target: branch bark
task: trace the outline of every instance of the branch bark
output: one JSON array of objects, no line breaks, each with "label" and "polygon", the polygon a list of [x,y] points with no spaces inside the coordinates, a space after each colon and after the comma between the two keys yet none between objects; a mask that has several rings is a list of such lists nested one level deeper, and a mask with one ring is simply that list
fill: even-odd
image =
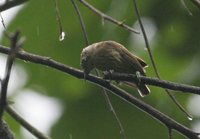
[{"label": "branch bark", "polygon": [[21,47],[23,43],[24,38],[19,39],[19,35],[20,33],[21,32],[17,31],[12,35],[10,36],[11,44],[11,48],[9,48],[8,56],[6,65],[5,76],[1,81],[0,79],[1,84],[1,88],[0,107],[0,138],[5,139],[14,139],[11,132],[8,128],[5,123],[3,123],[2,118],[5,109],[16,121],[17,121],[29,131],[34,135],[40,139],[50,139],[50,138],[46,136],[31,125],[27,122],[14,111],[8,106],[7,105],[7,90],[10,77],[11,71],[12,66],[16,57],[16,55],[18,51]]},{"label": "branch bark", "polygon": [[31,133],[36,137],[39,139],[51,139],[51,138],[45,135],[30,124],[26,121],[20,116],[10,107],[8,107],[10,106],[6,107],[6,112],[14,119],[19,123],[27,130]]},{"label": "branch bark", "polygon": [[84,0],[78,0],[89,9],[102,18],[113,23],[131,32],[133,32],[139,34],[139,30],[138,32],[136,29],[134,29],[120,21],[118,21],[110,16],[107,15],[100,11],[90,4]]},{"label": "branch bark", "polygon": [[190,0],[195,6],[199,8],[200,11],[200,0]]},{"label": "branch bark", "polygon": [[5,2],[7,3],[0,5],[0,10],[1,12],[7,10],[11,8],[22,4],[28,1],[29,0],[11,0],[7,1]]},{"label": "branch bark", "polygon": [[0,121],[0,135],[1,139],[14,139],[13,133],[12,132],[5,121],[1,120]]},{"label": "branch bark", "polygon": [[[189,138],[196,139],[200,138],[197,136],[200,134],[193,131],[181,124],[172,119],[168,116],[159,111],[151,106],[133,96],[127,92],[123,90],[96,76],[88,75],[86,78],[88,81],[97,85],[105,88],[110,91],[114,94],[131,104],[135,106],[146,113],[155,118],[168,127],[175,130]],[[23,60],[32,62],[38,64],[45,65],[71,75],[75,77],[80,79],[84,79],[84,75],[82,71],[79,70],[65,65],[49,58],[50,57],[45,57],[37,55],[36,55],[22,51],[17,53],[17,57]],[[2,53],[9,54],[7,53],[11,50],[10,49],[0,45],[0,52]]]},{"label": "branch bark", "polygon": [[104,79],[114,80],[119,81],[125,81],[132,82],[137,84],[139,80],[142,83],[149,85],[151,85],[164,88],[178,91],[182,91],[184,93],[191,93],[195,94],[200,95],[200,87],[194,86],[183,84],[173,82],[164,80],[161,80],[157,78],[148,77],[140,75],[141,76],[137,76],[132,74],[114,73],[108,74],[110,73],[106,74],[105,73]]},{"label": "branch bark", "polygon": [[[142,22],[139,10],[137,5],[137,1],[135,0],[133,0],[133,4],[134,10],[138,19],[139,24],[141,29],[145,44],[146,47],[151,61],[152,65],[156,75],[160,80],[161,78],[155,62],[154,57],[152,53],[148,39],[146,33],[144,26]],[[166,92],[171,99],[184,114],[186,114],[186,116],[192,119],[192,115],[185,110],[185,109],[179,102],[175,97],[169,90],[165,89]]]},{"label": "branch bark", "polygon": [[10,38],[11,42],[11,46],[6,63],[5,73],[4,77],[1,82],[1,86],[0,103],[0,119],[2,119],[3,113],[5,108],[7,104],[7,90],[10,77],[12,66],[14,62],[16,54],[18,50],[21,46],[21,45],[18,40],[20,32],[18,31],[16,31]]}]

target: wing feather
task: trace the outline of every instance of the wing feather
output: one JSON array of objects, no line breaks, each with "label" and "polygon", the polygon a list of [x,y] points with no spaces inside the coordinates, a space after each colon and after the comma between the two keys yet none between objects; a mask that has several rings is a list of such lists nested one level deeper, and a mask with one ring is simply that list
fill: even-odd
[{"label": "wing feather", "polygon": [[124,62],[128,63],[126,64],[132,67],[130,69],[135,73],[137,71],[138,71],[143,75],[145,75],[145,70],[144,70],[142,65],[140,63],[137,58],[132,55],[128,50],[124,49],[122,49],[123,52],[121,54],[122,58],[124,61]]}]

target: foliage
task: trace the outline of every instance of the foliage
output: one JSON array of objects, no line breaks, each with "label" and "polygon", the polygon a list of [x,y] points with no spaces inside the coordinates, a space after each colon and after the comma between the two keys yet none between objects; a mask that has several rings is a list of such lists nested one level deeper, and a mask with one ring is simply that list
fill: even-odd
[{"label": "foliage", "polygon": [[[115,120],[110,112],[99,87],[92,85],[91,84],[49,68],[34,64],[18,60],[17,62],[24,66],[28,74],[28,81],[25,87],[28,88],[38,89],[34,86],[39,86],[44,89],[45,95],[57,98],[63,103],[64,111],[58,122],[52,128],[51,136],[56,139],[69,138],[70,134],[75,139],[112,139],[121,139],[118,127]],[[164,1],[156,0],[151,1],[138,1],[141,15],[152,20],[157,28],[157,32],[151,45],[154,57],[161,76],[164,79],[198,85],[200,80],[199,75],[198,68],[191,67],[199,64],[200,29],[198,29],[200,22],[200,11],[192,5],[187,3],[193,15],[191,17],[180,1],[172,1],[168,0]],[[79,60],[81,51],[85,46],[85,44],[78,18],[70,1],[58,1],[63,29],[66,33],[66,37],[63,41],[59,41],[59,34],[58,25],[56,21],[55,9],[53,1],[41,0],[30,0],[23,8],[9,26],[7,30],[12,31],[18,28],[27,39],[23,48],[25,51],[49,57],[56,60],[73,67],[80,68]],[[115,96],[109,95],[119,117],[123,124],[128,138],[137,138],[139,139],[148,137],[150,139],[167,137],[168,132],[166,128],[148,115]],[[144,57],[149,65],[147,72],[148,76],[155,76],[153,69],[146,51],[139,50],[138,47],[144,48],[144,44],[139,44],[142,46],[132,46],[132,33],[129,32],[111,23],[106,21],[102,25],[102,19],[77,2],[85,23],[89,37],[90,43],[97,42],[103,40],[114,40],[123,44],[129,49],[133,49],[136,54]],[[127,1],[94,1],[90,0],[89,2],[102,11],[119,20],[125,20],[126,24],[133,26],[136,21],[136,17],[131,0]],[[152,93],[145,98],[140,98],[168,115],[190,127],[192,123],[179,110],[173,103],[162,89],[151,87]],[[190,96],[185,94],[177,93],[178,100],[186,107]],[[10,124],[15,133],[19,133],[19,128],[14,124]],[[140,97],[135,90],[123,87],[136,96]],[[172,138],[185,138],[177,134]],[[6,46],[7,43],[4,38],[3,42]],[[194,61],[198,62],[192,65]]]}]

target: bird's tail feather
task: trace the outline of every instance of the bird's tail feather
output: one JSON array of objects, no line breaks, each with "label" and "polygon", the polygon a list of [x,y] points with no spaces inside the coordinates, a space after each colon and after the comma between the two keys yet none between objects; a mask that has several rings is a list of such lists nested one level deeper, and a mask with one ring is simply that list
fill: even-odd
[{"label": "bird's tail feather", "polygon": [[136,84],[129,82],[125,82],[125,84],[132,87],[137,88],[138,91],[141,97],[143,97],[149,94],[150,92],[150,90],[147,85],[143,84],[136,85]]},{"label": "bird's tail feather", "polygon": [[139,94],[143,97],[149,94],[150,92],[150,90],[147,85],[143,84],[139,84],[141,85],[137,85],[137,87]]}]

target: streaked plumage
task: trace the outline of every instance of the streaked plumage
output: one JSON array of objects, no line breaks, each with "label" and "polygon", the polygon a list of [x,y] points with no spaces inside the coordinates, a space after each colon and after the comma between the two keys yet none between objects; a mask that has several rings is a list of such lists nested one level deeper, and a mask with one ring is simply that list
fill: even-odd
[{"label": "streaked plumage", "polygon": [[[103,41],[101,42],[95,43],[83,49],[82,53],[81,54],[81,65],[85,73],[85,74],[89,74],[92,69],[96,68],[102,71],[112,71],[121,73],[125,73],[134,74],[138,71],[139,71],[141,75],[145,76],[145,69],[143,68],[147,67],[147,64],[142,59],[136,56],[131,53],[122,45],[116,42],[112,41]],[[143,96],[147,95],[150,91],[146,85],[144,84],[139,84],[141,85],[137,85],[137,87],[141,96]],[[133,83],[128,83],[129,85]]]}]

